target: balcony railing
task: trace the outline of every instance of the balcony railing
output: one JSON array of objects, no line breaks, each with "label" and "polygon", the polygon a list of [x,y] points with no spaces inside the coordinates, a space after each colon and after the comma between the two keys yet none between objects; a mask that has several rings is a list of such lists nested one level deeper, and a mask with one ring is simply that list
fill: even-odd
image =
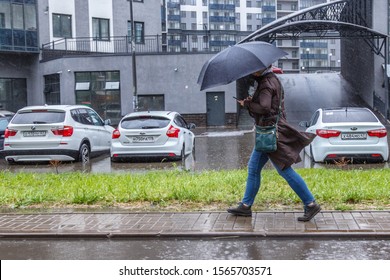
[{"label": "balcony railing", "polygon": [[[135,53],[152,54],[186,53],[203,52],[217,52],[242,40],[247,34],[234,35],[234,41],[229,35],[229,40],[225,42],[221,42],[221,38],[216,39],[208,33],[206,34],[195,34],[197,35],[188,34],[146,36],[141,38],[136,38]],[[92,37],[65,38],[50,42],[42,45],[42,60],[48,60],[56,59],[67,55],[80,55],[103,54],[124,54],[132,52],[131,41],[129,36],[121,36],[117,37],[110,37],[106,39],[100,39]]]}]

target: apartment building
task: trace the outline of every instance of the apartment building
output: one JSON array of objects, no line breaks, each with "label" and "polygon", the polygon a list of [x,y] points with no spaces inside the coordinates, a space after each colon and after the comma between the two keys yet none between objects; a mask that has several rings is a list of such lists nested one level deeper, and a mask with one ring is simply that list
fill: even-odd
[{"label": "apartment building", "polygon": [[[180,51],[182,47],[195,51],[204,51],[207,47],[211,51],[219,51],[228,46],[234,44],[252,32],[275,20],[301,10],[320,4],[331,2],[331,0],[166,0],[168,26],[167,31],[168,38],[176,38],[177,45],[170,44],[170,51]],[[329,40],[311,40],[307,41],[287,40],[278,40],[277,46],[289,53],[288,58],[279,60],[277,66],[283,69],[287,73],[311,72],[329,70],[339,70],[341,65],[340,54],[340,40],[333,39]],[[187,39],[185,34],[192,34]],[[189,42],[187,45],[182,42]]]},{"label": "apartment building", "polygon": [[[320,1],[296,0],[167,0],[155,1],[133,0],[133,19],[130,12],[130,2],[126,0],[0,0],[0,109],[15,111],[26,105],[47,104],[85,104],[94,108],[105,118],[109,118],[116,122],[123,115],[134,110],[177,110],[199,126],[235,125],[237,121],[237,105],[232,96],[236,95],[235,83],[200,93],[197,77],[204,62],[218,51],[237,42],[252,32],[286,14],[320,3]],[[278,46],[288,51],[290,59],[279,60],[279,65],[287,72],[311,72],[330,67],[339,67],[337,41],[332,48],[332,41],[277,41]],[[133,64],[132,57],[134,52],[137,61]],[[134,21],[135,37],[131,36]],[[381,8],[381,13],[388,12]]]}]

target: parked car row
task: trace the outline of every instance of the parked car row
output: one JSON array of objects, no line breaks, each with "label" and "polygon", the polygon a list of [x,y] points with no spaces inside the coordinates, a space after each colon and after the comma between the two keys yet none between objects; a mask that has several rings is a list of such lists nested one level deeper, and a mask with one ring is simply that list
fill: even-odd
[{"label": "parked car row", "polygon": [[[11,112],[0,115],[1,153],[9,163],[39,161],[75,161],[88,162],[91,157],[104,153],[109,154],[113,162],[130,159],[151,158],[181,160],[195,151],[195,134],[190,130],[196,127],[193,123],[188,124],[178,112],[162,111],[134,112],[123,117],[115,130],[110,124],[110,120],[103,121],[99,115],[91,108],[83,105],[47,105],[25,107],[15,114]],[[306,131],[318,135],[304,150],[314,162],[335,162],[339,161],[356,162],[383,162],[389,160],[389,147],[386,127],[382,124],[372,111],[367,108],[353,107],[321,109],[317,110],[309,121],[301,122],[300,126],[305,127]]]},{"label": "parked car row", "polygon": [[3,148],[1,152],[8,163],[45,161],[75,161],[88,162],[91,157],[110,152],[113,161],[138,157],[157,157],[173,159],[182,159],[194,150],[195,135],[189,130],[195,127],[193,123],[188,125],[178,112],[139,112],[126,115],[120,122],[117,129],[111,126],[110,120],[103,121],[99,115],[92,109],[83,105],[46,105],[44,106],[29,106],[18,111],[14,116],[0,118],[1,127],[4,131],[2,138],[4,143],[0,143]]}]

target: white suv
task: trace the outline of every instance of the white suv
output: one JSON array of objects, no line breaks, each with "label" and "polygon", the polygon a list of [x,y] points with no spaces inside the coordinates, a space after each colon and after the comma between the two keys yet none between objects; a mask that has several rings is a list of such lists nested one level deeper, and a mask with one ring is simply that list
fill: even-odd
[{"label": "white suv", "polygon": [[46,105],[42,106],[32,106],[23,108],[18,111],[10,122],[5,132],[4,147],[2,154],[9,163],[24,161],[50,161],[54,160],[65,161],[75,161],[88,162],[91,156],[109,152],[111,141],[111,136],[114,128],[110,126],[110,120],[104,122],[96,112],[87,106],[79,105]]}]

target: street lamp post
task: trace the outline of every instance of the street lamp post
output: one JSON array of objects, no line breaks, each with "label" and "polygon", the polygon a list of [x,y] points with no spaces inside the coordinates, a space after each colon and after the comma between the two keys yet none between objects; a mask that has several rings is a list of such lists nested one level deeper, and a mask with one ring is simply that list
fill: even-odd
[{"label": "street lamp post", "polygon": [[131,42],[132,62],[132,72],[133,92],[133,111],[137,111],[138,109],[137,85],[136,62],[136,57],[135,50],[136,52],[135,43],[135,24],[133,14],[133,2],[132,0],[128,0],[130,5],[130,10],[131,30]]},{"label": "street lamp post", "polygon": [[332,58],[331,60],[332,56],[332,53],[329,53],[329,69],[331,72],[331,66],[332,68],[331,64]]}]

